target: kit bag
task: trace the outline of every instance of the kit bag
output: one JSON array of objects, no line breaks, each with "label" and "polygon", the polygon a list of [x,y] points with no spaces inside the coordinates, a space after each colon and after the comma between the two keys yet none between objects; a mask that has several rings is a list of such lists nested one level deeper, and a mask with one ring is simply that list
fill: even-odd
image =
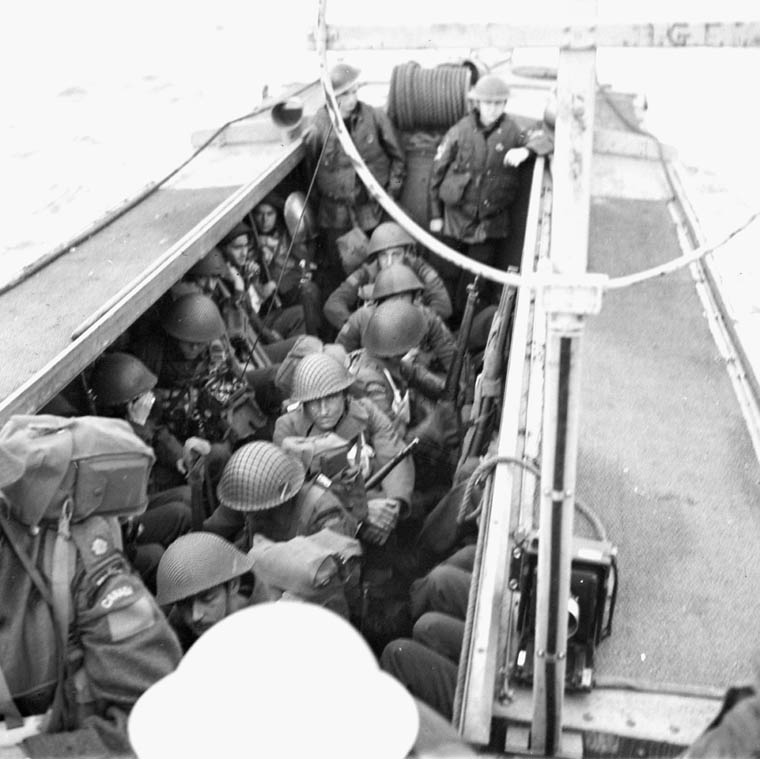
[{"label": "kit bag", "polygon": [[336,239],[336,245],[343,269],[347,276],[360,267],[366,260],[368,256],[369,238],[360,225],[354,208],[349,204],[348,211],[353,227]]},{"label": "kit bag", "polygon": [[[95,597],[108,599],[112,593],[125,594],[133,573],[122,553],[120,521],[141,514],[147,506],[147,483],[154,456],[152,450],[137,437],[127,421],[96,417],[64,418],[44,415],[13,417],[0,431],[0,446],[25,465],[17,481],[6,483],[0,496],[0,585],[3,589],[3,603],[0,612],[0,714],[9,728],[19,725],[25,716],[48,712],[45,728],[51,730],[74,728],[86,712],[87,688],[81,664],[82,652],[70,642],[69,627],[76,609],[88,608]],[[80,636],[89,631],[78,629]]]}]

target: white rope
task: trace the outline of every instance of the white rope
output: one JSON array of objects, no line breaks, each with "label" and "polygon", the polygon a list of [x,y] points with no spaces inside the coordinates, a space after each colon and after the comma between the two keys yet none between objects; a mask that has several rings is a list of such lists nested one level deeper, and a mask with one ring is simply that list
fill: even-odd
[{"label": "white rope", "polygon": [[[396,222],[421,244],[448,262],[479,276],[500,284],[537,290],[547,283],[546,277],[532,273],[521,275],[507,272],[477,262],[449,247],[417,224],[390,198],[363,161],[345,127],[330,78],[326,59],[327,47],[327,27],[325,19],[327,0],[319,0],[316,39],[316,46],[320,64],[322,83],[326,100],[326,106],[335,131],[341,144],[370,195],[381,205]],[[688,255],[678,257],[658,266],[633,274],[606,280],[603,290],[617,290],[674,272],[691,264],[708,254],[714,252],[744,230],[760,216],[758,209],[742,224],[730,232],[716,243],[701,246]]]}]

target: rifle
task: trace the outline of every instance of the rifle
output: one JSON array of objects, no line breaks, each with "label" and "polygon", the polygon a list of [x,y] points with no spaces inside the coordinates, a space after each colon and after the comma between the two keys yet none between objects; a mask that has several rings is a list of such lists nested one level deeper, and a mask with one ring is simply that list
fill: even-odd
[{"label": "rifle", "polygon": [[452,402],[457,400],[460,380],[475,312],[475,306],[478,296],[478,289],[479,275],[476,275],[475,280],[466,286],[468,294],[460,327],[457,338],[457,344],[455,354],[448,372],[446,380],[444,397]]},{"label": "rifle", "polygon": [[419,438],[416,437],[411,441],[390,460],[366,480],[364,489],[369,490],[373,488],[378,484],[403,460],[412,453],[419,443]]}]

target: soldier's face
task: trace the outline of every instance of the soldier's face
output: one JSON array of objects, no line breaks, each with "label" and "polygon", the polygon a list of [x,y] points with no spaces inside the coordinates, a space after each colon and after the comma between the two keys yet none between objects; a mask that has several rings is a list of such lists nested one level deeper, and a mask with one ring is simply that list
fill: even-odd
[{"label": "soldier's face", "polygon": [[187,626],[195,635],[200,636],[228,614],[228,599],[229,591],[227,583],[212,588],[182,601],[177,604],[180,615]]},{"label": "soldier's face", "polygon": [[356,86],[337,96],[337,101],[342,119],[343,118],[347,118],[353,111],[355,109],[358,102],[358,89]]},{"label": "soldier's face", "polygon": [[277,220],[277,212],[275,208],[267,204],[260,204],[255,208],[253,213],[256,226],[259,232],[266,235],[271,234],[275,228]]},{"label": "soldier's face", "polygon": [[179,340],[178,343],[180,352],[185,359],[189,361],[197,359],[203,352],[207,345],[206,343],[198,343]]},{"label": "soldier's face", "polygon": [[345,407],[345,398],[343,392],[339,392],[313,401],[305,402],[304,407],[307,416],[320,431],[326,432],[334,429],[343,414]]},{"label": "soldier's face", "polygon": [[404,263],[405,248],[401,246],[386,249],[377,254],[377,260],[380,270],[385,269],[395,263]]},{"label": "soldier's face", "polygon": [[480,120],[483,126],[487,127],[494,123],[504,111],[507,102],[503,100],[497,101],[489,101],[481,100],[478,104],[478,108],[480,116]]},{"label": "soldier's face", "polygon": [[244,266],[250,248],[248,236],[244,234],[236,237],[224,246],[224,251],[227,255],[236,265],[240,267]]}]

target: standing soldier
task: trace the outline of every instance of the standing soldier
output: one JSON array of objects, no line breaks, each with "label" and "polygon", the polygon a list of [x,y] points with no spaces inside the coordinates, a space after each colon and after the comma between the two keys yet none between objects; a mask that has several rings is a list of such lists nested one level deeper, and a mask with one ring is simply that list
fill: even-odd
[{"label": "standing soldier", "polygon": [[[533,152],[548,153],[551,145],[542,132],[523,132],[505,112],[509,89],[505,82],[495,75],[486,75],[479,79],[469,96],[473,103],[473,110],[450,128],[439,146],[432,165],[429,188],[431,214],[430,231],[442,234],[453,242],[453,246],[478,262],[491,265],[496,262],[510,231],[509,208],[517,194],[519,177],[518,168]],[[466,298],[466,286],[473,276],[455,271],[452,276],[444,274],[451,288],[455,314],[460,319]]]},{"label": "standing soldier", "polygon": [[[317,262],[322,280],[322,293],[330,293],[344,277],[335,241],[355,226],[369,234],[380,222],[383,214],[381,206],[371,198],[357,175],[350,158],[343,150],[337,136],[332,129],[330,118],[326,106],[318,111],[304,138],[309,174],[316,172],[316,183],[319,193],[318,224],[322,231],[321,258]],[[394,199],[400,196],[405,175],[405,154],[390,120],[384,111],[359,101],[357,94],[360,70],[344,63],[335,66],[330,73],[331,81],[343,119],[360,155],[377,180]]]},{"label": "standing soldier", "polygon": [[325,318],[337,329],[341,329],[363,299],[376,298],[372,292],[372,286],[381,271],[395,264],[403,264],[412,270],[421,283],[422,302],[445,320],[451,316],[452,312],[450,297],[442,280],[434,268],[416,253],[414,239],[396,222],[383,222],[373,232],[369,242],[367,260],[357,269],[329,296],[324,307]]}]

